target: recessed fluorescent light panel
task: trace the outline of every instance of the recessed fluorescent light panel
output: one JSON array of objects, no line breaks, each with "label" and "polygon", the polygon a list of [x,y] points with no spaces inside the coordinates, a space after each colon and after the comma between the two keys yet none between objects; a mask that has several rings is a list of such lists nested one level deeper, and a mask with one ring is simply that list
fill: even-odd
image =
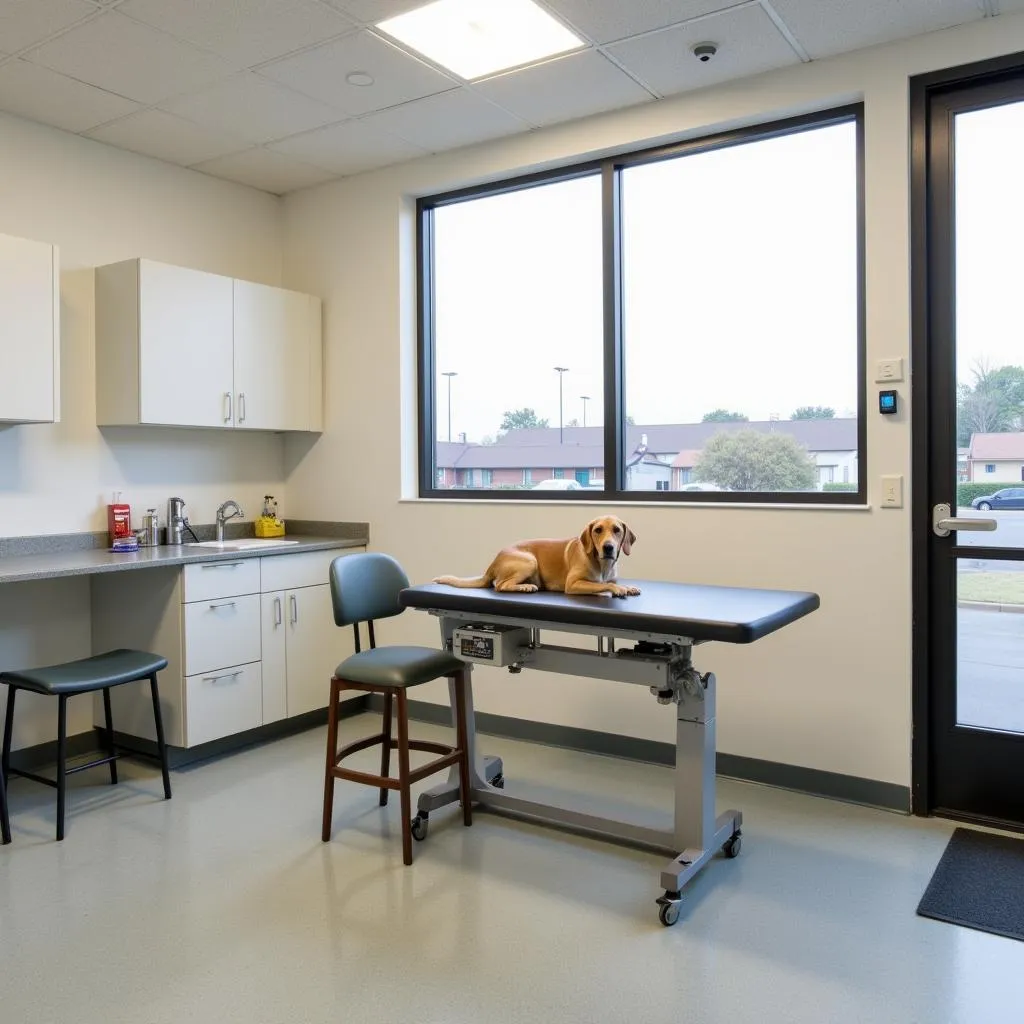
[{"label": "recessed fluorescent light panel", "polygon": [[474,79],[580,48],[584,42],[531,0],[437,0],[427,5],[381,22],[375,27],[465,79]]}]

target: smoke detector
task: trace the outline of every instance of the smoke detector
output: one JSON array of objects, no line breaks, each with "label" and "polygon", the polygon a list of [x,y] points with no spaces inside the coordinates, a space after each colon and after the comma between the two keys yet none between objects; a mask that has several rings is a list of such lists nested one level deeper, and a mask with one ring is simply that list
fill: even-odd
[{"label": "smoke detector", "polygon": [[692,46],[692,52],[698,60],[705,63],[711,60],[718,53],[718,44],[711,42],[702,42]]}]

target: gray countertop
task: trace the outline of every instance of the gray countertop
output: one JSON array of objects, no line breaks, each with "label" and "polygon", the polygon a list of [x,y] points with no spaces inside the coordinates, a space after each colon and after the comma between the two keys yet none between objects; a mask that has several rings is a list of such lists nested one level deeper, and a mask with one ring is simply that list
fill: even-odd
[{"label": "gray countertop", "polygon": [[145,548],[129,553],[118,553],[105,549],[66,550],[0,557],[0,584],[153,568],[170,567],[196,563],[237,560],[256,557],[264,557],[366,546],[368,537],[326,537],[302,535],[283,538],[297,543],[272,546],[268,540],[266,547],[237,550],[217,550],[188,544]]}]

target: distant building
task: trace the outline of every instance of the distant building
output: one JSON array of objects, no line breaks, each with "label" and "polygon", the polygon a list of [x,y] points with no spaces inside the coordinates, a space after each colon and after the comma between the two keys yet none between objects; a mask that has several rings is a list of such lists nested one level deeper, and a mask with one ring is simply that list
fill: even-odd
[{"label": "distant building", "polygon": [[966,481],[981,483],[1019,483],[1024,481],[1024,432],[1007,432],[1003,433],[976,433],[972,435],[966,458]]},{"label": "distant building", "polygon": [[[626,466],[627,490],[679,490],[696,481],[695,466],[705,443],[718,433],[745,430],[786,433],[806,448],[817,464],[819,486],[828,483],[857,484],[858,431],[856,418],[640,425],[626,427]],[[507,431],[490,445],[439,442],[436,447],[438,488],[529,488],[546,479],[574,479],[583,487],[602,488],[604,480],[604,427],[564,427],[561,445],[557,426]]]}]

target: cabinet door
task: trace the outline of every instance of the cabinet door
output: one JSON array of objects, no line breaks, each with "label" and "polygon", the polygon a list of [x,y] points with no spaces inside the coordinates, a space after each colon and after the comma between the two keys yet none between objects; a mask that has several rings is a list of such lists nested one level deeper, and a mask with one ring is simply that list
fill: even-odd
[{"label": "cabinet door", "polygon": [[0,367],[0,421],[19,422],[52,422],[59,418],[58,400],[58,284],[54,247],[48,244],[0,235]]},{"label": "cabinet door", "polygon": [[267,724],[286,718],[288,714],[287,699],[287,663],[286,654],[287,632],[286,619],[287,607],[286,592],[261,594],[262,605],[261,614],[263,708],[263,723]]},{"label": "cabinet door", "polygon": [[206,427],[229,427],[233,425],[233,323],[232,278],[141,260],[139,268],[139,333],[140,419],[142,423]]},{"label": "cabinet door", "polygon": [[329,702],[331,678],[338,663],[351,653],[351,630],[338,628],[334,623],[329,584],[286,591],[285,615],[288,628],[287,647],[287,709],[289,717],[326,707]]},{"label": "cabinet door", "polygon": [[236,425],[243,429],[282,430],[308,430],[310,422],[309,395],[310,367],[310,324],[311,310],[308,296],[300,293],[240,280],[234,280],[234,381],[236,397]]}]

